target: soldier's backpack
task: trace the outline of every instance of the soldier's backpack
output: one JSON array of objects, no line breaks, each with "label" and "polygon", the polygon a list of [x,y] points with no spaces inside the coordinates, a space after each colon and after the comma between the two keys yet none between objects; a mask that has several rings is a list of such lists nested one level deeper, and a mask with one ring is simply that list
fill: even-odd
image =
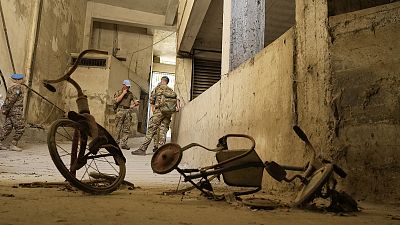
[{"label": "soldier's backpack", "polygon": [[170,88],[166,88],[160,95],[161,98],[160,99],[159,108],[162,114],[169,115],[170,115],[176,112],[177,104],[177,96],[175,92],[171,89]]}]

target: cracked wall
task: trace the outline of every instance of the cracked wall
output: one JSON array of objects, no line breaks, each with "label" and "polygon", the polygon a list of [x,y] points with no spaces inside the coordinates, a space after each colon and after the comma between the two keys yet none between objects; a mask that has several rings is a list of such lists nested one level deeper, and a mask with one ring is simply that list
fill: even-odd
[{"label": "cracked wall", "polygon": [[[298,0],[296,4],[296,26],[253,57],[228,74],[223,76],[221,80],[197,98],[187,104],[176,116],[176,123],[174,129],[174,139],[181,145],[196,142],[210,147],[215,146],[219,137],[228,133],[244,133],[253,136],[256,141],[256,149],[262,160],[275,160],[280,163],[287,164],[302,165],[307,157],[304,146],[293,133],[291,129],[293,124],[298,124],[306,133],[311,141],[317,148],[317,155],[337,163],[345,169],[349,175],[345,180],[340,180],[339,187],[359,199],[398,201],[400,195],[399,182],[399,155],[400,142],[396,135],[399,130],[400,103],[399,98],[399,74],[400,48],[399,6],[398,2],[352,13],[328,17],[328,1]],[[182,162],[195,168],[216,163],[213,153],[202,151],[186,151]],[[265,189],[287,190],[293,186],[278,183],[265,176],[263,182]]]},{"label": "cracked wall", "polygon": [[400,128],[400,45],[399,39],[400,35],[400,2],[395,3],[342,15],[331,17],[329,23],[332,40],[330,47],[332,67],[332,86],[335,98],[332,102],[332,109],[335,113],[334,119],[335,123],[335,129],[334,150],[331,156],[341,162],[349,172],[349,178],[345,184],[348,189],[355,190],[360,197],[366,197],[390,199],[395,201],[400,199],[400,193],[399,189],[400,183],[400,140],[397,135]]},{"label": "cracked wall", "polygon": [[[215,147],[219,138],[228,133],[243,133],[253,136],[256,141],[256,149],[262,160],[274,160],[286,164],[302,165],[304,151],[303,146],[292,130],[293,112],[292,105],[292,87],[294,51],[294,30],[290,29],[273,43],[250,59],[228,74],[223,76],[220,81],[215,84],[199,97],[188,103],[183,107],[181,112],[176,115],[174,135],[174,139],[182,146],[194,142],[210,147]],[[214,154],[203,150],[191,150],[184,153],[183,162],[195,168],[216,163]],[[267,188],[286,186],[270,179],[266,174],[263,186]],[[243,148],[250,145],[236,141],[231,143],[233,147]]]},{"label": "cracked wall", "polygon": [[[10,44],[12,55],[14,61],[15,67],[17,73],[25,73],[25,62],[27,55],[28,42],[31,25],[32,15],[33,1],[17,0],[2,0],[2,4],[8,36]],[[5,77],[9,87],[11,85],[11,81],[7,79],[11,73],[13,73],[10,59],[7,47],[2,23],[0,18],[0,69]]]},{"label": "cracked wall", "polygon": [[[44,79],[53,79],[62,75],[66,70],[68,66],[69,54],[73,52],[78,52],[81,50],[86,8],[86,0],[43,0],[41,13],[39,21],[37,44],[32,67],[32,88],[34,89],[62,108],[64,107],[63,94],[64,84],[56,85],[59,91],[56,93],[52,93],[46,90],[40,82]],[[32,27],[36,25],[33,16],[34,14],[36,1],[10,0],[2,0],[3,9],[11,47],[17,73],[26,73],[30,65],[29,55],[30,42],[35,38],[31,31]],[[27,121],[33,123],[49,123],[62,114],[57,109],[38,97],[38,96],[32,93],[29,99]],[[0,68],[6,77],[13,72],[12,70],[6,46],[3,32],[0,33]]]},{"label": "cracked wall", "polygon": [[[86,6],[86,1],[78,0],[43,0],[43,6],[36,52],[36,57],[34,62],[34,66],[32,88],[45,96],[60,107],[63,108],[65,104],[64,100],[65,96],[64,89],[66,84],[59,84],[55,85],[59,91],[52,93],[45,89],[41,83],[42,79],[54,79],[64,74],[69,66],[70,53],[81,52],[83,32],[85,20]],[[34,94],[33,94],[30,100],[29,109],[29,113],[27,116],[27,121],[35,123],[49,123],[63,114],[56,109]]]}]

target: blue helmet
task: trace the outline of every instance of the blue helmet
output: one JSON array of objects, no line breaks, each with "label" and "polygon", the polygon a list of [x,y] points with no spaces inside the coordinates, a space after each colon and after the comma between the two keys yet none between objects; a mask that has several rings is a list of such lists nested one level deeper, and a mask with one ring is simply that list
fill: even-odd
[{"label": "blue helmet", "polygon": [[123,83],[125,86],[131,87],[131,84],[129,80],[124,80]]},{"label": "blue helmet", "polygon": [[22,74],[13,74],[12,73],[11,78],[15,80],[20,80],[24,78],[25,76]]}]

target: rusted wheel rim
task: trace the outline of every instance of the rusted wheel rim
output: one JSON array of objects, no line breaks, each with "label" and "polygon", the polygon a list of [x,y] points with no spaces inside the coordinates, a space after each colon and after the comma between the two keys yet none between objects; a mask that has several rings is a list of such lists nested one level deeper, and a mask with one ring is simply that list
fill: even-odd
[{"label": "rusted wheel rim", "polygon": [[176,168],[180,162],[182,158],[182,151],[180,146],[171,142],[160,147],[154,154],[151,161],[151,165],[153,172],[157,173],[158,174],[165,174],[170,172]]}]

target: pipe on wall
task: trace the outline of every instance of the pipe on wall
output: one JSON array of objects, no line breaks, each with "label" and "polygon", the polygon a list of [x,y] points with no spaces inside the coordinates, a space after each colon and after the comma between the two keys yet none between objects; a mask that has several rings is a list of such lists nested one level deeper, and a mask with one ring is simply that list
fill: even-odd
[{"label": "pipe on wall", "polygon": [[3,9],[1,2],[1,0],[0,1],[0,14],[2,22],[3,28],[4,33],[8,50],[10,60],[13,72],[14,73],[16,73],[16,71],[13,58],[12,55],[11,49],[9,41],[7,29],[4,16]]},{"label": "pipe on wall", "polygon": [[[27,86],[30,88],[32,87],[33,76],[35,57],[36,59],[36,52],[39,33],[40,27],[41,17],[43,4],[43,0],[35,0],[34,11],[32,22],[31,31],[29,37],[28,49],[27,56],[25,63],[25,72],[28,83]],[[28,91],[25,97],[24,102],[24,108],[25,112],[24,113],[26,119],[30,100],[32,94],[30,89],[28,89]]]}]

